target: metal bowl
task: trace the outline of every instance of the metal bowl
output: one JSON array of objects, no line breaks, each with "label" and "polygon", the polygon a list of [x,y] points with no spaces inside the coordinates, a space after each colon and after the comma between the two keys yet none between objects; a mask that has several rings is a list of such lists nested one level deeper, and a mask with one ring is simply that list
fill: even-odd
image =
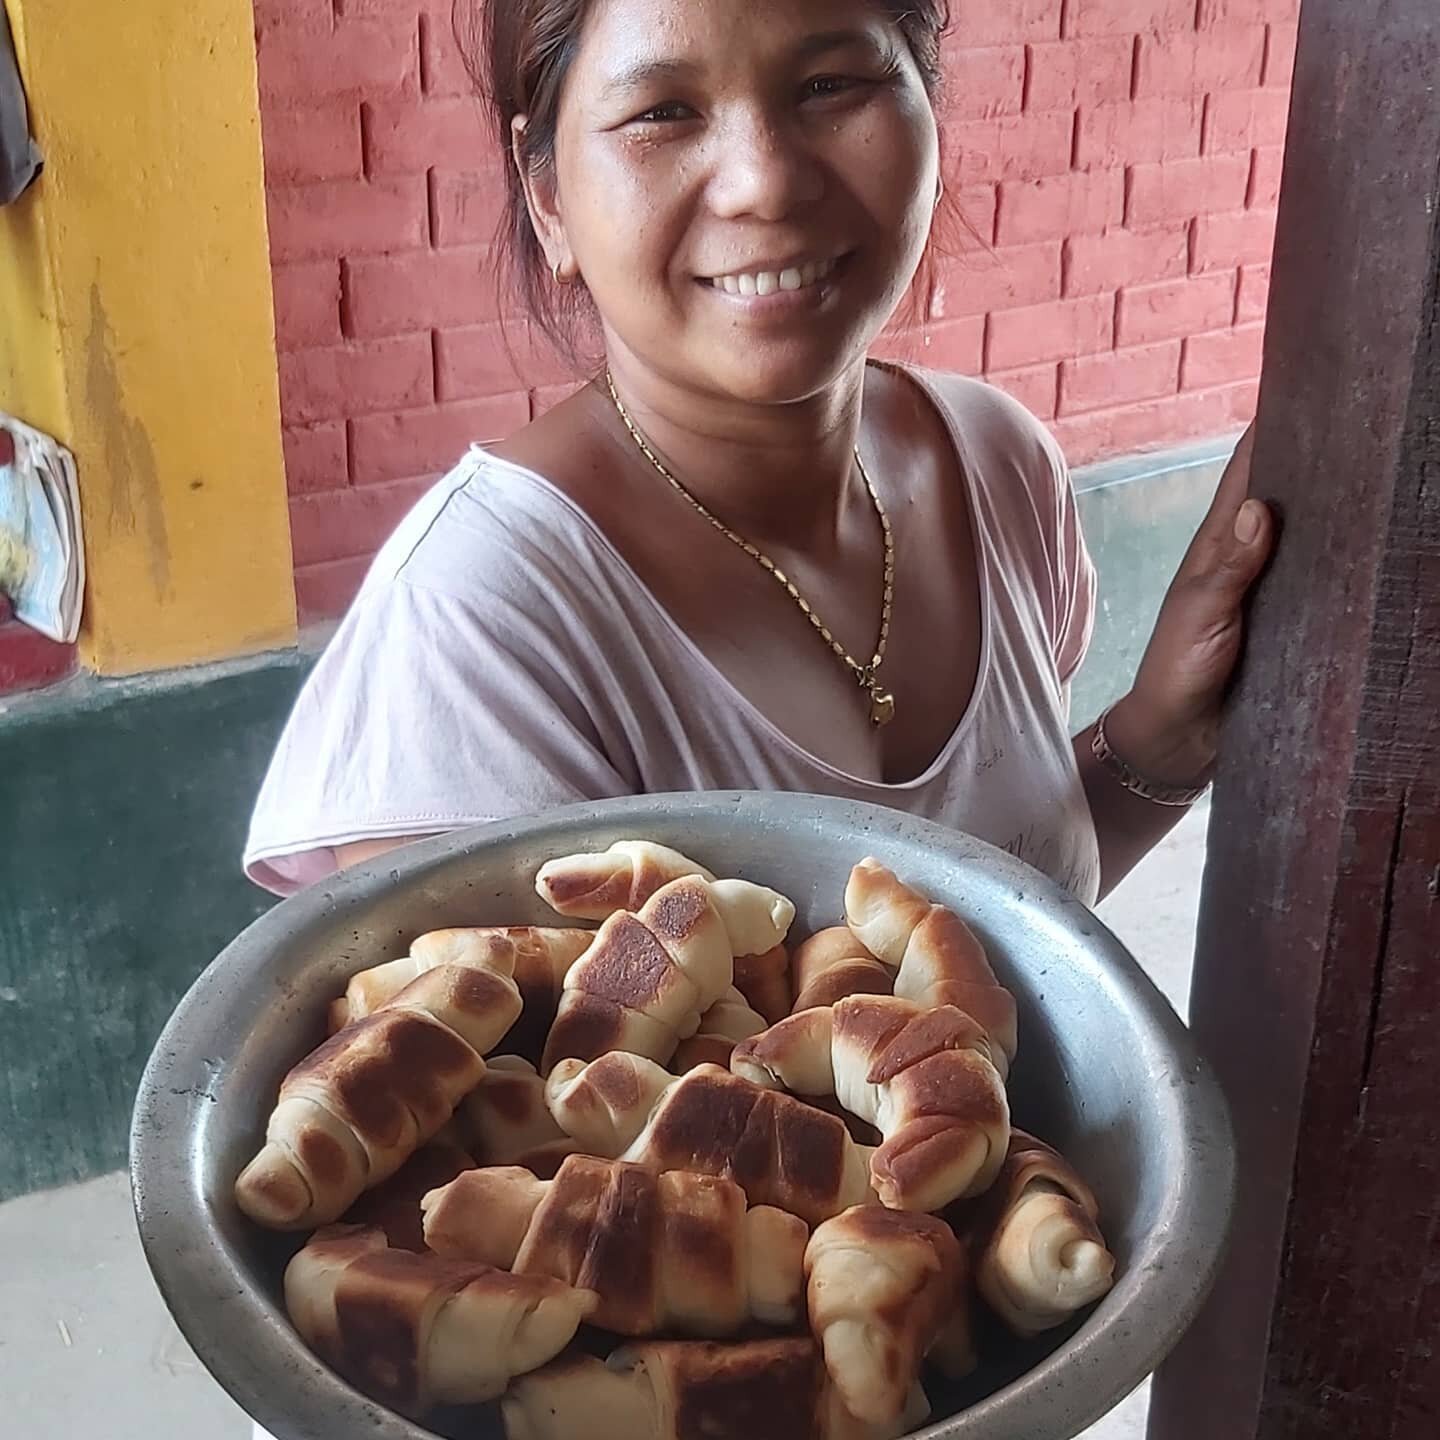
[{"label": "metal bowl", "polygon": [[1067,1440],[1110,1409],[1150,1372],[1184,1332],[1209,1286],[1228,1225],[1235,1181],[1231,1139],[1221,1092],[1171,1008],[1117,940],[1076,900],[1023,863],[975,839],[887,810],[801,795],[709,794],[610,801],[438,838],[350,871],[281,904],[239,936],[198,979],[161,1035],[140,1085],[132,1128],[131,1177],[140,1235],[154,1275],[182,1331],[210,1371],[244,1409],[281,1440],[423,1440],[432,1434],[366,1399],[320,1363],[294,1335],[279,1300],[279,1277],[296,1240],[264,1234],[238,1213],[232,1181],[255,1151],[283,1072],[322,1034],[324,1010],[353,972],[399,955],[424,930],[463,924],[555,922],[532,889],[532,876],[547,859],[639,836],[672,845],[719,873],[765,882],[795,900],[798,934],[839,921],[844,883],[854,862],[871,853],[917,887],[961,913],[986,942],[998,973],[1018,998],[1021,1044],[1010,1087],[1015,1119],[1064,1151],[1095,1188],[1118,1267],[1114,1290],[1078,1323],[1014,1351],[1008,1366],[931,1395],[936,1418],[917,1435],[972,1440]]}]

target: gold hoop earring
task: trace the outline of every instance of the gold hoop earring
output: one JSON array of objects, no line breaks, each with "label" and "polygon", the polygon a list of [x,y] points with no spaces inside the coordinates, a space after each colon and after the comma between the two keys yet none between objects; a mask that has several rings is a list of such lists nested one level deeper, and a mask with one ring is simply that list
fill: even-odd
[{"label": "gold hoop earring", "polygon": [[558,259],[552,267],[552,276],[557,286],[567,286],[574,283],[574,277],[566,278],[562,272],[563,262]]}]

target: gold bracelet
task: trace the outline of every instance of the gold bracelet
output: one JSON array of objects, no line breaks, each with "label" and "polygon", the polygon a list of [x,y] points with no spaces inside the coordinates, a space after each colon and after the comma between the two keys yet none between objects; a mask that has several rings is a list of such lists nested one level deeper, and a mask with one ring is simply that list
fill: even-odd
[{"label": "gold bracelet", "polygon": [[1151,803],[1167,807],[1184,808],[1192,805],[1210,790],[1210,782],[1190,787],[1169,786],[1150,781],[1138,774],[1112,749],[1106,733],[1106,722],[1110,714],[1108,707],[1096,721],[1091,746],[1093,756],[1127,791]]}]

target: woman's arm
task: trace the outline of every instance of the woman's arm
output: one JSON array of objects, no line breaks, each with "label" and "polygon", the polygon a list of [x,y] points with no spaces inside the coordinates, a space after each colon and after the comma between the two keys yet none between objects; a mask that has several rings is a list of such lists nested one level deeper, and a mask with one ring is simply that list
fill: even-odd
[{"label": "woman's arm", "polygon": [[[1271,514],[1263,502],[1247,499],[1254,427],[1243,436],[1222,478],[1213,503],[1171,584],[1131,691],[1107,713],[1106,737],[1125,770],[1156,786],[1181,790],[1207,784],[1213,771],[1225,697],[1242,650],[1245,598],[1273,550],[1274,530]],[[1169,832],[1185,812],[1179,807],[1156,804],[1130,791],[1118,773],[1094,758],[1094,726],[1075,738],[1076,756],[1099,839],[1102,896],[1109,893],[1147,852]]]},{"label": "woman's arm", "polygon": [[[1100,858],[1100,898],[1104,899],[1188,812],[1188,807],[1160,805],[1132,793],[1096,758],[1093,748],[1096,727],[1094,723],[1073,740],[1076,760],[1096,831]],[[1107,714],[1106,734],[1117,754],[1127,755],[1135,752],[1124,748],[1126,740],[1114,738],[1125,733],[1123,700]],[[1191,768],[1187,773],[1194,777],[1204,772]]]},{"label": "woman's arm", "polygon": [[417,835],[369,839],[336,846],[334,852],[338,869],[344,870],[426,837]]}]

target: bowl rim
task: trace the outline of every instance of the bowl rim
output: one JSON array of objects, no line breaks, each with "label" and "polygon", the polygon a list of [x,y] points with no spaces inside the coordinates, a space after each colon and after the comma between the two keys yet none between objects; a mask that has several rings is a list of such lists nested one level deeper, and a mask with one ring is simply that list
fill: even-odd
[{"label": "bowl rim", "polygon": [[[857,854],[874,837],[920,846],[952,859],[983,864],[1060,922],[1082,922],[1100,955],[1106,979],[1160,1049],[1169,1052],[1186,1099],[1177,1105],[1181,1164],[1198,1183],[1180,1188],[1160,1242],[1165,1261],[1147,1266],[1146,1293],[1167,1324],[1144,1324],[1133,1303],[1101,1309],[1034,1367],[966,1409],[913,1431],[915,1440],[1005,1440],[1017,1423],[1044,1440],[1064,1440],[1099,1419],[1154,1369],[1198,1312],[1217,1271],[1235,1204],[1235,1158],[1228,1109],[1218,1082],[1175,1012],[1124,946],[1081,901],[1023,861],[980,839],[904,812],[860,802],[792,793],[710,791],[589,802],[434,836],[341,872],[280,901],[232,940],[195,980],[160,1033],[137,1089],[130,1134],[130,1176],[137,1227],[150,1269],[175,1321],[205,1366],[241,1407],[286,1440],[326,1440],[384,1434],[392,1440],[428,1440],[434,1432],[400,1418],[350,1386],[313,1355],[256,1287],[218,1231],[193,1141],[213,1103],[219,1017],[207,1002],[241,968],[301,933],[364,909],[382,895],[490,850],[562,836],[572,845],[577,827],[606,831],[675,828],[693,820],[743,828],[759,823],[847,825],[857,831]],[[280,1410],[277,1375],[290,1376],[298,1406]]]}]

